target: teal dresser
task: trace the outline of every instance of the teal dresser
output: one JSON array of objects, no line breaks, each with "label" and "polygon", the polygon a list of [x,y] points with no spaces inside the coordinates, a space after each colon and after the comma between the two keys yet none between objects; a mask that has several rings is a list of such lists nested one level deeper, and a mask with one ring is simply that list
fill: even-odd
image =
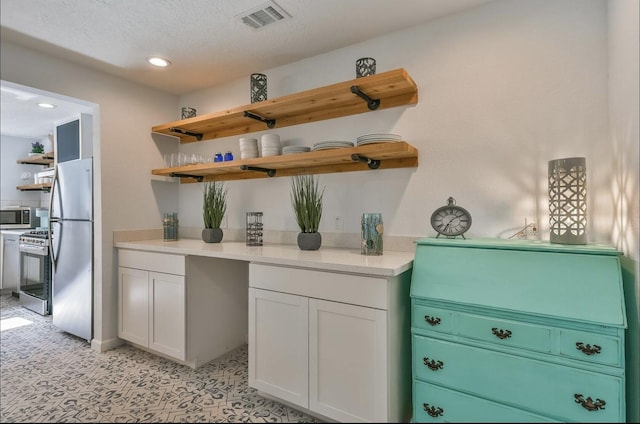
[{"label": "teal dresser", "polygon": [[619,258],[620,252],[602,245],[560,245],[539,241],[491,239],[442,239],[430,238],[417,241],[411,284],[412,334],[413,422],[625,422],[625,339],[626,318]]}]

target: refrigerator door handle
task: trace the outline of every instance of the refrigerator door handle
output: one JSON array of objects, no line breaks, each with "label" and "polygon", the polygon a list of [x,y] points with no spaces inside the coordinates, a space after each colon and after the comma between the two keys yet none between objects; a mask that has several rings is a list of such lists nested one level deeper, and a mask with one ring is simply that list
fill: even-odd
[{"label": "refrigerator door handle", "polygon": [[[58,187],[58,180],[59,178],[58,173],[58,169],[57,164],[54,169],[54,173],[50,190],[49,203],[49,218],[56,217],[54,213],[53,208],[55,193]],[[49,232],[51,232],[51,226],[49,223]],[[63,215],[59,215],[60,217]]]},{"label": "refrigerator door handle", "polygon": [[54,253],[53,242],[52,223],[59,221],[55,218],[51,218],[53,216],[53,203],[54,199],[55,191],[57,187],[58,177],[58,170],[57,165],[54,169],[54,173],[51,186],[49,200],[49,213],[50,219],[48,221],[48,231],[49,253],[50,253],[53,270],[55,271],[56,267],[56,258]]},{"label": "refrigerator door handle", "polygon": [[[54,220],[49,220],[48,225],[48,232],[49,250],[53,271],[55,272],[57,265],[57,258],[55,252],[54,244],[53,240],[52,223],[56,223],[59,224],[59,232],[62,233],[62,222],[57,219],[52,219]],[[57,235],[60,237],[62,234]]]}]

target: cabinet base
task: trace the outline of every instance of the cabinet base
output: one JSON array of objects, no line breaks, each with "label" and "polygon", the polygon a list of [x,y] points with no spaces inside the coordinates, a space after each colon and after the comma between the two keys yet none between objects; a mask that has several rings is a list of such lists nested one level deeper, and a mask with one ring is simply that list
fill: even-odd
[{"label": "cabinet base", "polygon": [[285,405],[300,412],[313,417],[323,422],[338,422],[333,419],[317,413],[308,409],[282,399],[264,392],[258,389],[257,393],[264,398],[272,400]]}]

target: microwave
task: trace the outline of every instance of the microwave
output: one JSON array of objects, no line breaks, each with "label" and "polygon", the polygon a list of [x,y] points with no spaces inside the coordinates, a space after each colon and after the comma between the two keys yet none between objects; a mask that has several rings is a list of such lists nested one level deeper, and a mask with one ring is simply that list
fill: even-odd
[{"label": "microwave", "polygon": [[6,229],[37,228],[40,224],[40,218],[36,214],[36,208],[32,207],[11,207],[0,209],[0,229]]},{"label": "microwave", "polygon": [[55,124],[55,128],[53,144],[56,163],[60,163],[80,159],[92,157],[93,148],[92,121],[92,115],[82,113],[70,120],[60,121]]}]

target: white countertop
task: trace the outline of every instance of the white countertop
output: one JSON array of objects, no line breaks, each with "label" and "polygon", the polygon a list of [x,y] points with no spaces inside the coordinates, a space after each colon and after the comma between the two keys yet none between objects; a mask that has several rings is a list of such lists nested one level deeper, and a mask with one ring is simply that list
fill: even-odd
[{"label": "white countertop", "polygon": [[114,247],[137,250],[184,255],[202,256],[277,265],[281,265],[353,273],[382,276],[396,276],[411,268],[413,264],[414,252],[386,251],[381,256],[362,255],[359,249],[351,249],[322,247],[316,251],[304,251],[299,249],[297,245],[279,244],[270,244],[266,243],[262,246],[248,246],[243,242],[204,243],[201,239],[184,239],[166,242],[161,239],[115,242]]},{"label": "white countertop", "polygon": [[32,228],[28,228],[26,229],[4,229],[0,230],[0,233],[10,235],[20,235],[26,232],[34,230]]}]

